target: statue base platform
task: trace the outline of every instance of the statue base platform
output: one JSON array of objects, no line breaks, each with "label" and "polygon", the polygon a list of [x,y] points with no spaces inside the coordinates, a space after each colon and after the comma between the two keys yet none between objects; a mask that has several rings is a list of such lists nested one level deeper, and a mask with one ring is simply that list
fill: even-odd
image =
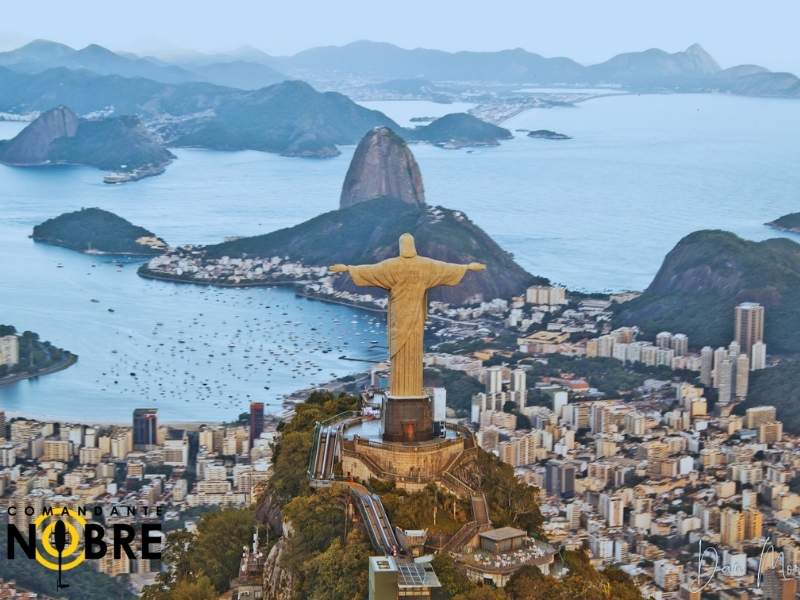
[{"label": "statue base platform", "polygon": [[433,411],[431,399],[427,396],[413,397],[396,397],[389,394],[385,399],[382,414],[383,440],[387,442],[414,443],[424,442],[432,440],[434,435],[433,426]]},{"label": "statue base platform", "polygon": [[342,474],[345,479],[359,480],[366,482],[372,479],[394,482],[398,488],[413,492],[424,489],[426,485],[440,481],[448,467],[452,465],[464,452],[465,448],[474,446],[474,440],[471,433],[462,428],[448,430],[448,437],[418,443],[386,442],[379,438],[367,438],[356,435],[350,437],[346,436],[342,441]]}]

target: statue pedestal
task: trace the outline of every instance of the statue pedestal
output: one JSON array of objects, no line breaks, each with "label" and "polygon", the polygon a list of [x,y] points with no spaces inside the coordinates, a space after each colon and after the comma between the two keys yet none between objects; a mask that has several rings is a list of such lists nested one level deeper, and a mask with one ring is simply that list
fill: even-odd
[{"label": "statue pedestal", "polygon": [[428,441],[433,439],[433,415],[431,399],[427,396],[415,397],[395,397],[388,395],[385,400],[382,414],[383,440],[389,442],[400,442],[411,443]]}]

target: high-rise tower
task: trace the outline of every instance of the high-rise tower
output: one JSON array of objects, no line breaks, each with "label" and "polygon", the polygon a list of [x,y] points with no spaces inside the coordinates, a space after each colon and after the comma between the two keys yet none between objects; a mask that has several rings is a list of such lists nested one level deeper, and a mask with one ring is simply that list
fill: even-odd
[{"label": "high-rise tower", "polygon": [[735,339],[739,346],[741,351],[751,356],[752,348],[755,343],[760,341],[764,341],[764,307],[758,303],[746,302],[736,306],[735,311]]},{"label": "high-rise tower", "polygon": [[141,450],[145,450],[157,445],[157,433],[158,429],[157,418],[157,409],[151,408],[140,408],[134,410],[133,417],[133,443],[134,449]]},{"label": "high-rise tower", "polygon": [[249,434],[250,448],[252,448],[254,440],[259,438],[264,428],[264,404],[260,402],[251,402],[250,407]]}]

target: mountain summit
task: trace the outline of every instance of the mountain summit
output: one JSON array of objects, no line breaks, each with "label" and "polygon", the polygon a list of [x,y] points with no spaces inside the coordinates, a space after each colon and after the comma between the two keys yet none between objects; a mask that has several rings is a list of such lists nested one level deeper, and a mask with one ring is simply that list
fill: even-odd
[{"label": "mountain summit", "polygon": [[404,140],[387,127],[376,127],[366,134],[359,143],[349,167],[343,185],[340,198],[340,208],[346,208],[362,202],[378,198],[393,198],[412,205],[424,206],[425,202],[424,189],[419,166]]},{"label": "mountain summit", "polygon": [[22,166],[42,164],[49,159],[56,141],[63,138],[71,138],[76,135],[79,124],[79,119],[75,113],[67,107],[59,106],[42,114],[10,141],[0,145],[0,161]]}]

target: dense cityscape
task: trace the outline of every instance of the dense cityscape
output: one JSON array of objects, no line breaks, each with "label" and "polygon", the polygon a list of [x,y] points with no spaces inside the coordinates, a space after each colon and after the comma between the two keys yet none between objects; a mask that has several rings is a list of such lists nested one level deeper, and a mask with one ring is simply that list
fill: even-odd
[{"label": "dense cityscape", "polygon": [[9,4],[0,33],[0,543],[0,600],[799,600],[800,596],[800,217],[797,206],[800,79],[791,49],[800,8],[784,0],[747,8],[687,2],[570,5],[499,2],[478,11],[412,0],[391,9],[324,3],[195,2],[191,7],[140,0],[133,9],[47,2]]},{"label": "dense cityscape", "polygon": [[[519,567],[535,565],[546,573],[558,551],[584,549],[597,566],[616,564],[636,581],[646,598],[701,598],[701,592],[720,592],[720,598],[744,598],[761,589],[767,598],[793,598],[795,579],[780,574],[800,558],[795,514],[800,507],[796,486],[796,437],[784,432],[773,405],[734,410],[747,396],[750,373],[767,367],[763,305],[740,303],[733,314],[735,337],[728,347],[693,349],[686,334],[661,332],[652,341],[642,340],[637,327],[610,328],[610,306],[622,298],[574,298],[559,286],[532,286],[521,297],[460,308],[434,302],[428,328],[440,347],[459,343],[475,347],[471,352],[431,352],[425,355],[426,369],[461,373],[485,387],[471,396],[466,418],[459,418],[443,387],[431,389],[437,419],[472,429],[478,446],[512,467],[518,480],[537,489],[544,533],[538,542],[521,530],[507,527],[480,533],[480,550],[456,554],[473,579],[502,587]],[[184,427],[159,425],[156,409],[136,409],[131,426],[103,426],[0,417],[0,495],[10,522],[23,528],[46,506],[93,505],[103,507],[106,522],[147,522],[154,514],[109,515],[112,506],[163,507],[163,522],[170,529],[193,529],[204,510],[255,505],[269,480],[278,420],[264,413],[263,404],[254,403],[238,423]],[[616,395],[598,391],[586,377],[563,369],[553,376],[536,373],[558,357],[614,360],[627,367],[644,366],[653,371],[640,385]],[[160,562],[123,557],[98,561],[97,570],[111,576],[125,575],[133,590],[143,590],[164,566]],[[377,364],[361,382],[362,418],[370,416],[389,383],[388,364]],[[234,598],[245,598],[264,566],[264,556],[257,547],[245,553],[242,566],[250,575],[233,584]],[[0,339],[2,364],[13,368],[18,358],[18,337],[11,335]],[[425,546],[425,532],[399,531],[406,552]],[[700,547],[720,553],[716,567],[707,553],[698,579],[697,566]],[[380,569],[370,561],[372,576],[380,577]],[[440,584],[430,575],[430,590]],[[31,514],[12,508],[33,507]]]}]

